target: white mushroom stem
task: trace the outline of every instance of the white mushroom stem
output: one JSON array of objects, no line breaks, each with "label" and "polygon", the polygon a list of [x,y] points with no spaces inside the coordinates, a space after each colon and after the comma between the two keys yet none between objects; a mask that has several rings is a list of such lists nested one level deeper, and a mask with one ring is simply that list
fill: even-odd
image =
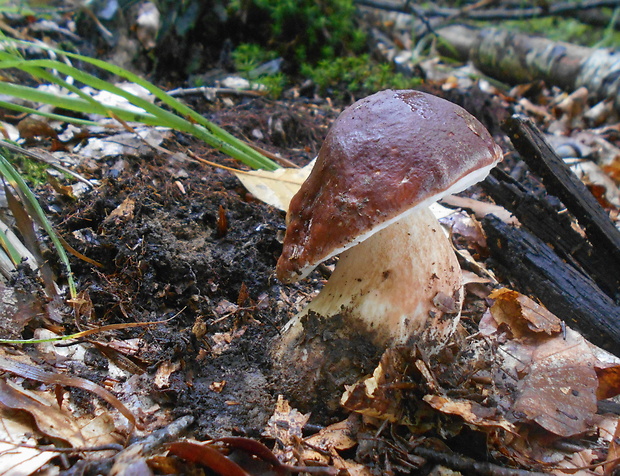
[{"label": "white mushroom stem", "polygon": [[424,339],[428,350],[428,344],[441,347],[453,332],[459,320],[462,294],[461,271],[450,241],[429,209],[423,206],[341,254],[340,259],[332,275],[317,297],[283,329],[281,342],[276,351],[276,358],[297,354],[300,359],[305,359],[302,342],[308,340],[304,327],[305,318],[311,311],[325,319],[338,315],[343,319],[344,331],[349,327],[351,331],[367,333],[373,344],[380,348],[407,343],[411,339]]}]

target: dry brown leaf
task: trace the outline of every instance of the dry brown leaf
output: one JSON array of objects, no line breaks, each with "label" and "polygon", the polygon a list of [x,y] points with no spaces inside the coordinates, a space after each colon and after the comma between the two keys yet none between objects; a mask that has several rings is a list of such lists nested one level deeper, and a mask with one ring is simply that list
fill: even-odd
[{"label": "dry brown leaf", "polygon": [[57,139],[59,134],[50,126],[46,119],[34,117],[35,116],[27,116],[18,123],[17,128],[21,138],[27,141],[36,139],[37,138],[52,138]]},{"label": "dry brown leaf", "polygon": [[[57,455],[57,453],[42,451],[36,448],[37,442],[34,436],[38,436],[35,428],[32,427],[31,419],[24,414],[19,414],[12,410],[7,410],[0,408],[0,466],[3,476],[21,476],[33,474]],[[19,445],[28,445],[28,447]]]},{"label": "dry brown leaf", "polygon": [[464,419],[468,423],[480,427],[500,428],[514,434],[518,431],[515,426],[500,415],[496,408],[485,407],[475,402],[468,400],[456,400],[437,395],[426,395],[423,399],[430,405],[437,410],[445,413],[457,415]]},{"label": "dry brown leaf", "polygon": [[135,200],[130,197],[126,197],[124,201],[105,218],[103,225],[120,225],[132,219],[134,214],[135,206]]},{"label": "dry brown leaf", "polygon": [[[554,339],[549,343],[559,348],[546,358],[539,360],[534,356],[535,362],[525,377],[519,384],[519,395],[513,407],[514,414],[519,418],[534,421],[547,430],[560,436],[567,437],[583,433],[591,427],[597,408],[596,397],[597,379],[594,369],[580,362],[579,348],[566,348],[559,339]],[[560,354],[569,354],[565,360]]]},{"label": "dry brown leaf", "polygon": [[399,381],[405,373],[408,365],[401,352],[393,348],[387,350],[383,355],[380,362],[374,371],[372,376],[352,385],[345,385],[345,391],[341,399],[341,405],[348,409],[369,417],[396,422],[401,420],[403,409],[401,403],[402,391],[407,385]]},{"label": "dry brown leaf", "polygon": [[596,366],[595,369],[598,379],[597,398],[601,400],[611,398],[620,394],[620,365],[613,365],[611,366]]},{"label": "dry brown leaf", "polygon": [[479,219],[489,214],[493,214],[499,218],[505,223],[517,226],[519,222],[517,218],[504,208],[498,205],[469,198],[452,195],[447,195],[441,199],[442,202],[452,206],[471,210]]},{"label": "dry brown leaf", "polygon": [[491,309],[492,316],[498,325],[504,323],[510,328],[515,338],[519,338],[532,333],[545,333],[550,336],[560,333],[562,329],[561,322],[558,318],[542,306],[538,304],[531,299],[515,291],[506,288],[502,288],[493,292],[489,297],[496,300]]},{"label": "dry brown leaf", "polygon": [[318,448],[324,451],[328,451],[332,448],[339,450],[344,450],[349,449],[357,444],[357,440],[356,435],[360,425],[360,420],[359,416],[355,414],[351,414],[347,419],[324,428],[317,433],[305,439],[304,442],[314,448]]},{"label": "dry brown leaf", "polygon": [[164,361],[158,368],[156,374],[154,378],[154,384],[156,388],[160,389],[169,388],[170,375],[181,368],[180,362]]},{"label": "dry brown leaf", "polygon": [[50,437],[63,440],[75,447],[84,446],[85,441],[75,420],[66,412],[59,408],[53,396],[40,393],[36,394],[31,391],[26,390],[6,380],[0,380],[0,403],[3,407],[8,409],[25,411],[33,417],[40,432]]},{"label": "dry brown leaf", "polygon": [[[490,295],[495,301],[488,314],[483,317],[479,327],[485,335],[490,335],[505,325],[514,336],[498,349],[504,356],[501,366],[503,375],[513,377],[517,387],[514,404],[512,408],[513,416],[519,421],[536,423],[550,432],[563,437],[581,434],[593,428],[597,409],[597,389],[600,394],[612,393],[617,385],[615,378],[616,359],[608,360],[607,354],[588,343],[581,335],[562,324],[558,318],[522,294],[508,289],[499,289]],[[602,376],[600,384],[597,372]]]},{"label": "dry brown leaf", "polygon": [[73,191],[73,187],[70,185],[64,185],[59,181],[57,177],[49,173],[47,175],[47,181],[58,194],[65,196],[73,200],[77,199],[76,198]]}]

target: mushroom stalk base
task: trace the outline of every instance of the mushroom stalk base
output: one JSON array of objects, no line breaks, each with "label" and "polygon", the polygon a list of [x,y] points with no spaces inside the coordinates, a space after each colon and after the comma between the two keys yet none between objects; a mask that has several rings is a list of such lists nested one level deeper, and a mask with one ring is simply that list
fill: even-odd
[{"label": "mushroom stalk base", "polygon": [[429,209],[423,207],[373,235],[365,241],[343,253],[332,275],[317,297],[286,325],[273,350],[273,357],[287,388],[283,390],[301,407],[313,408],[315,402],[329,402],[336,406],[344,384],[351,384],[365,374],[371,372],[385,349],[390,346],[416,344],[424,354],[431,355],[439,353],[456,328],[460,315],[462,294],[461,271],[450,241]]}]

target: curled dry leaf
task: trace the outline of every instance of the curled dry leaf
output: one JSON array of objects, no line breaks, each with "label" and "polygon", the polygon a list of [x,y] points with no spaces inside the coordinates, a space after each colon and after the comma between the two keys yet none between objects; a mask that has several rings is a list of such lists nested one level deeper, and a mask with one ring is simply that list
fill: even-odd
[{"label": "curled dry leaf", "polygon": [[496,300],[491,309],[492,316],[498,324],[506,323],[512,331],[514,337],[519,338],[524,336],[532,332],[536,333],[543,332],[549,335],[556,335],[562,330],[561,321],[554,315],[545,308],[526,296],[506,288],[502,288],[492,293],[489,297]]},{"label": "curled dry leaf", "polygon": [[498,409],[485,407],[475,402],[467,400],[455,400],[444,396],[434,395],[426,395],[423,399],[435,409],[445,413],[457,415],[463,418],[466,422],[478,427],[486,427],[502,429],[510,433],[516,434],[518,428],[499,414]]},{"label": "curled dry leaf", "polygon": [[398,348],[390,348],[385,351],[378,366],[374,370],[373,375],[353,385],[345,386],[346,390],[341,399],[342,406],[363,415],[393,422],[402,421],[402,407],[401,402],[403,390],[414,386],[414,384],[402,381],[408,366],[408,362]]},{"label": "curled dry leaf", "polygon": [[154,378],[154,383],[155,387],[161,390],[170,387],[170,378],[172,374],[181,368],[180,362],[164,361],[158,368],[156,374]]},{"label": "curled dry leaf", "polygon": [[41,395],[36,395],[5,380],[0,380],[0,404],[6,408],[28,412],[33,417],[40,432],[51,438],[61,439],[75,447],[84,446],[85,441],[74,419],[56,405],[53,399],[47,399]]},{"label": "curled dry leaf", "polygon": [[0,369],[22,377],[38,381],[50,385],[55,385],[76,387],[89,392],[93,393],[114,407],[128,420],[131,425],[131,431],[135,427],[141,429],[144,427],[136,419],[132,412],[111,393],[100,386],[87,379],[67,375],[59,373],[46,372],[37,367],[11,359],[0,356]]},{"label": "curled dry leaf", "polygon": [[357,437],[357,433],[361,424],[359,415],[352,413],[347,419],[336,423],[324,428],[317,433],[305,439],[303,451],[301,457],[304,463],[326,464],[330,461],[328,455],[337,454],[335,450],[346,450],[352,448],[358,444]]},{"label": "curled dry leaf", "polygon": [[135,200],[130,197],[126,197],[124,201],[107,216],[103,223],[104,226],[110,226],[108,225],[116,226],[121,225],[132,219],[134,215],[135,205]]},{"label": "curled dry leaf", "polygon": [[41,451],[35,447],[37,442],[35,438],[36,434],[33,429],[29,418],[24,418],[19,414],[12,410],[6,410],[0,407],[0,466],[3,476],[20,476],[33,474],[58,454],[54,452]]}]

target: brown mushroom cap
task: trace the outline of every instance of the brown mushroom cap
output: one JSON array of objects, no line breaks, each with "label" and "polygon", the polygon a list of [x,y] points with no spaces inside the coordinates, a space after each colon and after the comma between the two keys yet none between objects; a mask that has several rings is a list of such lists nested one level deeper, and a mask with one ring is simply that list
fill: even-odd
[{"label": "brown mushroom cap", "polygon": [[322,146],[312,172],[290,203],[283,251],[277,263],[277,277],[284,282],[293,282],[305,276],[321,262],[359,243],[418,207],[427,206],[447,194],[458,192],[483,179],[502,157],[502,152],[489,133],[473,116],[457,105],[435,96],[412,90],[385,90],[358,101],[345,110],[335,121]]}]

